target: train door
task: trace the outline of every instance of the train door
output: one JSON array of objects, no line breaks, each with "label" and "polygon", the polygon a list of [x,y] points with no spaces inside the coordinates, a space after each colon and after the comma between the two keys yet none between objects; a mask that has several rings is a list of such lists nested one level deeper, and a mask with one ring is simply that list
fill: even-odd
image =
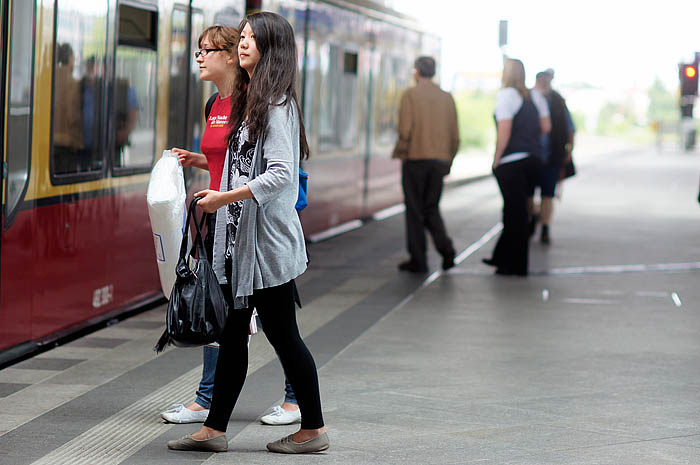
[{"label": "train door", "polygon": [[158,289],[158,274],[145,193],[156,154],[156,133],[158,78],[158,38],[160,13],[157,0],[121,1],[117,3],[114,39],[113,74],[109,75],[110,121],[109,142],[111,186],[111,202],[105,214],[109,225],[107,236],[110,241],[110,264],[107,271],[106,288],[102,290],[105,302],[111,298],[123,306],[139,302]]},{"label": "train door", "polygon": [[[176,147],[183,148],[196,152],[200,152],[201,135],[203,131],[202,114],[203,84],[199,79],[199,68],[193,57],[193,53],[198,47],[197,40],[201,31],[205,28],[203,11],[184,4],[175,4],[172,9],[170,21],[169,61],[168,77],[169,81],[168,102],[168,121],[167,148]],[[201,177],[202,173],[195,168],[185,168],[186,181],[191,185],[195,179]]]},{"label": "train door", "polygon": [[31,337],[31,319],[33,287],[34,224],[34,209],[24,199],[29,181],[29,171],[32,142],[32,104],[34,84],[33,75],[35,2],[15,1],[10,2],[3,0],[0,4],[0,15],[2,19],[1,69],[2,83],[0,94],[2,100],[3,160],[2,176],[3,200],[0,257],[0,350],[28,341]]},{"label": "train door", "polygon": [[[167,98],[168,102],[168,130],[166,139],[166,148],[178,147],[201,153],[201,141],[204,131],[203,109],[204,103],[217,90],[212,82],[204,82],[199,79],[199,66],[192,55],[198,48],[198,39],[203,30],[210,25],[223,25],[237,27],[243,15],[244,0],[223,0],[213,3],[208,0],[193,0],[189,2],[174,3],[170,15],[169,48],[167,61],[169,68],[167,74],[169,85]],[[189,193],[208,186],[208,173],[193,167],[184,169]]]}]

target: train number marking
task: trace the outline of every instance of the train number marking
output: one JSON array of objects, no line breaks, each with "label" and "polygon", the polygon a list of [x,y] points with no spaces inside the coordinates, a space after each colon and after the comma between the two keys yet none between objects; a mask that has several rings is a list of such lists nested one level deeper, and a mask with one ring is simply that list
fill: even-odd
[{"label": "train number marking", "polygon": [[99,308],[112,302],[114,295],[113,291],[114,287],[113,285],[108,285],[94,290],[92,302],[93,308]]}]

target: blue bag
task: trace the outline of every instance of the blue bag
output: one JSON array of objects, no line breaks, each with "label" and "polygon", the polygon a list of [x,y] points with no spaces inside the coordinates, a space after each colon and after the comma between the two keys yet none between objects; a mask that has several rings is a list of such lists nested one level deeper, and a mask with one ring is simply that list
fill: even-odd
[{"label": "blue bag", "polygon": [[307,199],[307,192],[308,174],[299,167],[299,185],[298,198],[295,207],[295,209],[299,212],[306,208],[308,204]]}]

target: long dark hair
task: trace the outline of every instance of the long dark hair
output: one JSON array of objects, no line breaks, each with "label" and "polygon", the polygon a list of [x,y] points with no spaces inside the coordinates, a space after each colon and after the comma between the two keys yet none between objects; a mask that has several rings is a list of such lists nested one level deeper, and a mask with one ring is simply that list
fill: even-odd
[{"label": "long dark hair", "polygon": [[247,124],[250,140],[257,140],[265,131],[270,104],[275,105],[282,99],[280,106],[286,105],[290,100],[296,108],[299,121],[299,133],[300,155],[303,160],[309,157],[309,149],[296,90],[297,64],[297,48],[293,30],[288,21],[278,14],[267,12],[260,12],[248,16],[241,21],[238,30],[242,31],[246,24],[249,24],[255,36],[255,41],[261,56],[250,78],[247,71],[239,66],[238,73],[232,99],[229,140],[233,139],[237,127],[247,115]]}]

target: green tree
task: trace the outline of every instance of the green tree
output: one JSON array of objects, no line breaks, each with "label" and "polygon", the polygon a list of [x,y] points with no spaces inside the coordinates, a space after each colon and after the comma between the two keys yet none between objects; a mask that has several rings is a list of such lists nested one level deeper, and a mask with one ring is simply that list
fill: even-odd
[{"label": "green tree", "polygon": [[649,100],[649,105],[647,113],[648,120],[651,122],[672,123],[678,120],[679,111],[677,99],[673,94],[665,89],[660,79],[656,77],[648,92]]},{"label": "green tree", "polygon": [[455,101],[457,109],[460,134],[460,150],[471,148],[485,148],[495,140],[495,125],[493,117],[493,112],[496,101],[496,91],[478,91],[464,91],[454,94]]}]

